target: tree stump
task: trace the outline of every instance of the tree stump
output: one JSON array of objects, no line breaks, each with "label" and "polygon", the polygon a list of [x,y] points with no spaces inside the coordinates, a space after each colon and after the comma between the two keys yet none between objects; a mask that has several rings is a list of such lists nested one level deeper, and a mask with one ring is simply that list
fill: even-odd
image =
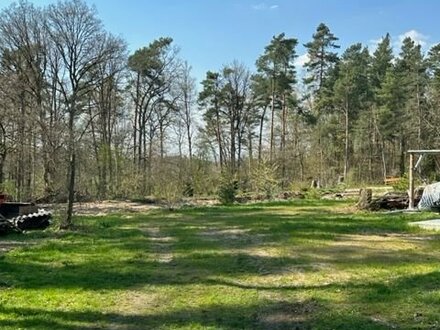
[{"label": "tree stump", "polygon": [[371,205],[372,199],[372,189],[361,189],[359,194],[360,194],[359,200],[357,204],[357,207],[362,210],[369,210]]}]

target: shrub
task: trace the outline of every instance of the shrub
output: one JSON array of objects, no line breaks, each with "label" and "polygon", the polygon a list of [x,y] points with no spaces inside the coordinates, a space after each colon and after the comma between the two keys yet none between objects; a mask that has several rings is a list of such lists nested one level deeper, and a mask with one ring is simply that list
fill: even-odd
[{"label": "shrub", "polygon": [[393,185],[393,189],[397,191],[403,191],[403,192],[408,190],[409,184],[409,179],[407,174],[405,173],[400,179],[399,177],[399,181]]},{"label": "shrub", "polygon": [[305,198],[308,199],[320,199],[322,195],[320,189],[314,188],[309,188],[305,193]]},{"label": "shrub", "polygon": [[251,185],[254,192],[263,193],[269,200],[273,197],[278,189],[278,185],[277,174],[278,169],[276,165],[271,165],[268,161],[264,160],[251,170],[250,177]]},{"label": "shrub", "polygon": [[184,185],[183,192],[183,196],[188,197],[193,197],[194,195],[194,187],[192,182],[187,181]]},{"label": "shrub", "polygon": [[238,182],[233,176],[225,175],[224,177],[223,175],[218,191],[218,195],[220,203],[225,205],[229,205],[234,203],[235,202],[238,189]]}]

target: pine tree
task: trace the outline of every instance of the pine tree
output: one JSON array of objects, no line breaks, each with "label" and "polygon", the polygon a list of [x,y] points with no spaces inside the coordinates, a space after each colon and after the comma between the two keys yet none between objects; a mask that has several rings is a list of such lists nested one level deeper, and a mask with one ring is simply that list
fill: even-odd
[{"label": "pine tree", "polygon": [[270,82],[271,108],[270,148],[270,160],[272,161],[274,156],[275,140],[274,128],[275,122],[275,108],[281,109],[281,122],[282,126],[281,139],[281,143],[280,150],[285,150],[287,126],[288,102],[289,97],[293,92],[293,88],[296,81],[296,73],[294,63],[296,57],[296,53],[295,49],[298,43],[296,39],[292,38],[286,38],[284,32],[276,36],[274,36],[269,45],[265,47],[265,53],[259,57],[256,63],[258,71],[262,74],[262,76]]},{"label": "pine tree", "polygon": [[440,125],[440,44],[437,44],[430,49],[428,53],[427,64],[429,72],[429,92],[428,92],[430,103],[430,108],[427,114],[426,119],[427,126],[426,128],[427,132],[426,133],[429,138],[429,145],[432,147],[437,147],[440,143],[440,132],[438,128]]},{"label": "pine tree", "polygon": [[371,96],[369,89],[369,80],[368,73],[370,58],[368,50],[359,43],[348,48],[344,53],[341,60],[339,68],[339,76],[334,87],[334,103],[337,109],[343,114],[344,130],[344,138],[345,142],[344,149],[344,168],[343,175],[346,180],[349,167],[349,157],[351,146],[350,134],[352,129],[352,122],[356,121],[360,112],[367,108],[367,103]]},{"label": "pine tree", "polygon": [[339,69],[337,64],[339,60],[336,51],[340,46],[336,43],[338,39],[323,22],[317,28],[310,42],[304,44],[307,50],[308,60],[304,66],[306,69],[306,77],[303,82],[308,89],[308,94],[306,98],[309,100],[310,111],[316,118],[316,123],[313,134],[313,140],[314,146],[311,148],[317,152],[317,157],[316,161],[318,164],[313,167],[317,169],[317,175],[323,180],[324,172],[328,172],[329,166],[323,165],[336,157],[329,156],[332,151],[328,148],[324,148],[324,136],[330,137],[332,135],[324,132],[333,129],[332,117],[331,113],[334,109],[332,101],[333,97],[332,93],[334,84],[338,76]]},{"label": "pine tree", "polygon": [[305,85],[311,89],[312,94],[316,99],[317,102],[326,87],[326,81],[330,73],[338,61],[338,54],[333,51],[341,47],[335,43],[339,40],[338,39],[323,22],[317,28],[312,40],[303,46],[307,48],[308,60],[305,65],[307,76],[304,80]]},{"label": "pine tree", "polygon": [[[402,153],[406,145],[405,126],[405,121],[408,119],[404,110],[406,99],[406,93],[402,83],[402,78],[395,68],[391,68],[386,73],[385,78],[378,93],[378,101],[380,105],[378,113],[378,121],[377,125],[381,136],[382,146],[383,177],[387,176],[388,170],[386,154],[393,154],[394,150],[387,152],[386,145],[387,142],[391,143],[391,147],[394,149],[400,149],[401,153]],[[404,165],[400,159],[400,174],[403,175],[404,169]],[[391,165],[395,163],[395,159],[391,159]]]},{"label": "pine tree", "polygon": [[392,49],[391,44],[391,39],[388,33],[382,39],[377,48],[374,52],[372,57],[371,70],[371,80],[373,87],[377,89],[380,88],[383,81],[387,72],[393,65],[392,63],[394,58]]},{"label": "pine tree", "polygon": [[414,141],[413,145],[420,149],[423,143],[424,138],[424,118],[426,107],[425,97],[427,81],[426,68],[427,70],[426,63],[421,51],[421,46],[417,44],[410,38],[404,38],[402,46],[400,56],[397,62],[396,67],[398,73],[401,77],[401,80],[405,89],[406,104],[405,104],[407,119],[407,130],[410,135],[411,142]]},{"label": "pine tree", "polygon": [[381,40],[372,56],[371,73],[371,83],[373,90],[373,95],[374,101],[372,105],[370,115],[364,119],[369,123],[363,122],[365,128],[369,130],[369,134],[363,136],[368,138],[363,140],[369,143],[368,150],[370,159],[369,162],[370,176],[373,177],[373,159],[377,159],[379,157],[381,160],[381,166],[380,166],[383,178],[387,175],[387,160],[385,156],[385,143],[386,145],[385,137],[382,133],[381,123],[377,122],[384,119],[380,117],[384,110],[383,97],[379,97],[385,93],[382,90],[382,86],[385,81],[388,73],[388,78],[389,80],[394,67],[393,63],[394,57],[392,48],[390,35],[387,33]]}]

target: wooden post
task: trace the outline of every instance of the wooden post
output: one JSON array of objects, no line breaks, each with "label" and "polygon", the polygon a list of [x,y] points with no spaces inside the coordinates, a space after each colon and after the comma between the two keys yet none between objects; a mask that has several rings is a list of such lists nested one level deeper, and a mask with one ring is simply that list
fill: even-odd
[{"label": "wooden post", "polygon": [[409,207],[408,205],[409,210],[413,210],[414,208],[414,178],[413,174],[414,166],[414,155],[415,154],[411,153],[408,155],[410,156],[409,161]]}]

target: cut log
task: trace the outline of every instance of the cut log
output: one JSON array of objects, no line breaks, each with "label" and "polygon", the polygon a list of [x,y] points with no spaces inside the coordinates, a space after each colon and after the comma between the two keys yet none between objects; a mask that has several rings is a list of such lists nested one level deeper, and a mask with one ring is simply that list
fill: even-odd
[{"label": "cut log", "polygon": [[[379,210],[393,210],[404,209],[408,208],[409,204],[409,197],[407,192],[390,192],[380,197],[372,199],[371,194],[371,190],[367,189],[361,191],[359,201],[357,205],[358,208],[364,210],[378,211]],[[415,192],[415,206],[419,202],[423,192],[423,188],[418,188]]]},{"label": "cut log", "polygon": [[372,189],[361,189],[359,193],[359,200],[357,204],[357,207],[362,210],[369,210],[372,200]]},{"label": "cut log", "polygon": [[404,209],[408,208],[409,202],[409,195],[405,192],[391,192],[382,196],[371,201],[369,209],[374,211],[377,210],[391,210]]}]

